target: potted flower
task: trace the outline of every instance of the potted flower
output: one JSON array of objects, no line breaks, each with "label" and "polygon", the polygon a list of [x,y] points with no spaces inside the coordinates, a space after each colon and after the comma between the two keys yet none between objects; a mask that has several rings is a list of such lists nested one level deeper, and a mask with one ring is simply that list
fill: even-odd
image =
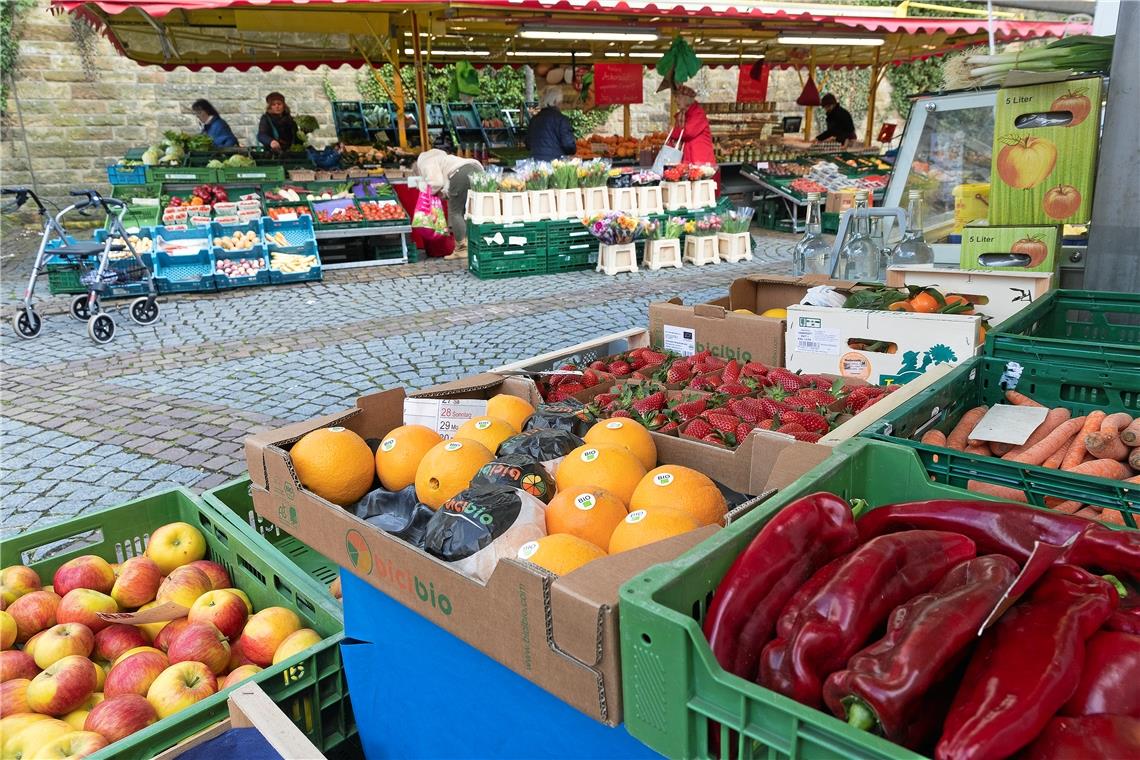
[{"label": "potted flower", "polygon": [[717,236],[718,255],[723,260],[729,262],[748,261],[752,259],[752,242],[751,235],[748,231],[755,210],[750,207],[737,207],[721,218],[721,226]]},{"label": "potted flower", "polygon": [[584,212],[588,215],[594,215],[611,209],[607,185],[611,170],[608,162],[597,159],[581,164],[578,171],[579,183],[582,188]]},{"label": "potted flower", "polygon": [[684,211],[690,207],[692,196],[692,185],[688,178],[688,166],[683,164],[666,168],[662,174],[661,188],[664,207],[666,211]]},{"label": "potted flower", "polygon": [[502,223],[516,223],[528,221],[531,215],[528,195],[525,181],[517,175],[503,177],[500,181],[500,191],[502,206]]},{"label": "potted flower", "polygon": [[584,218],[583,223],[594,237],[599,241],[599,257],[597,270],[612,275],[622,272],[637,272],[637,264],[635,242],[645,232],[645,223],[636,217],[619,211],[610,211]]},{"label": "potted flower", "polygon": [[531,221],[541,221],[555,218],[555,193],[550,188],[551,170],[548,164],[534,164],[525,175],[525,184],[529,200]]},{"label": "potted flower", "polygon": [[713,213],[687,222],[684,230],[686,234],[683,260],[698,266],[719,262],[717,242],[717,235],[721,226],[721,218]]},{"label": "potted flower", "polygon": [[550,187],[555,193],[555,209],[557,217],[561,219],[581,218],[583,214],[583,198],[579,183],[578,171],[580,162],[574,158],[570,160],[557,160],[551,163],[552,170],[550,181]]},{"label": "potted flower", "polygon": [[484,171],[473,174],[470,179],[470,189],[468,193],[465,214],[470,221],[477,224],[492,223],[500,223],[502,219],[502,205],[499,190],[499,173],[495,172]]},{"label": "potted flower", "polygon": [[677,216],[663,220],[656,220],[645,223],[645,235],[646,239],[644,261],[645,265],[652,271],[668,267],[682,268],[682,254],[680,237],[685,225],[685,220]]},{"label": "potted flower", "polygon": [[714,179],[717,169],[716,165],[694,165],[689,168],[689,179],[692,184],[692,194],[690,208],[701,208],[716,206],[716,183]]}]

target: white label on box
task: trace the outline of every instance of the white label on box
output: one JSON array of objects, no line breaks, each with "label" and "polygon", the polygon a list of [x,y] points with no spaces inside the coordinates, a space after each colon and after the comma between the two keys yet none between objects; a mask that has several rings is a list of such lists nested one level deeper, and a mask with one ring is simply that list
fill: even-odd
[{"label": "white label on box", "polygon": [[1017,445],[1022,445],[1029,437],[1044,421],[1048,413],[1048,409],[1044,407],[1034,407],[997,404],[990,408],[982,419],[968,435],[973,439]]},{"label": "white label on box", "polygon": [[509,236],[507,242],[508,246],[525,246],[528,242],[528,238],[525,236]]},{"label": "white label on box", "polygon": [[663,328],[664,333],[663,346],[666,350],[674,352],[683,356],[690,356],[696,353],[695,329],[680,327],[666,324]]},{"label": "white label on box", "polygon": [[460,427],[469,420],[486,415],[487,401],[479,399],[431,399],[407,398],[404,402],[404,424],[409,425],[414,424],[421,425],[437,431],[443,438],[452,438]]},{"label": "white label on box", "polygon": [[800,352],[819,353],[833,355],[839,353],[840,345],[840,330],[817,328],[801,328],[796,331],[796,350]]}]

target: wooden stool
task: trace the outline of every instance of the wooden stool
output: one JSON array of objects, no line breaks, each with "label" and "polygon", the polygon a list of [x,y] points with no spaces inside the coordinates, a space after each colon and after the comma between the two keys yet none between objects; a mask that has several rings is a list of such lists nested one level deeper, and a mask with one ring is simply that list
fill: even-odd
[{"label": "wooden stool", "polygon": [[638,271],[636,256],[636,246],[632,243],[615,245],[600,245],[598,261],[596,271],[603,272],[611,276],[623,272],[634,273]]},{"label": "wooden stool", "polygon": [[638,209],[637,188],[629,187],[627,188],[611,188],[611,208],[616,211],[621,211],[636,215],[639,213]]},{"label": "wooden stool", "polygon": [[585,217],[606,212],[611,210],[609,190],[605,185],[600,187],[591,187],[582,189],[584,212]]},{"label": "wooden stool", "polygon": [[688,235],[685,239],[684,261],[698,266],[719,263],[719,258],[717,250],[717,239],[715,235]]},{"label": "wooden stool", "polygon": [[668,267],[683,268],[680,239],[672,239],[647,240],[645,247],[644,265],[652,271]]},{"label": "wooden stool", "polygon": [[502,216],[501,221],[505,224],[530,221],[531,215],[528,192],[517,192],[515,193],[500,193],[502,204]]},{"label": "wooden stool", "polygon": [[500,193],[488,193],[468,192],[465,216],[472,222],[476,224],[493,223],[499,223],[502,218],[502,209]]},{"label": "wooden stool", "polygon": [[663,182],[660,186],[662,190],[664,206],[667,211],[683,211],[688,209],[692,202],[692,184],[686,180],[677,182]]},{"label": "wooden stool", "polygon": [[662,190],[658,184],[657,186],[645,186],[637,188],[638,194],[638,207],[640,215],[661,215],[665,213]]},{"label": "wooden stool", "polygon": [[724,261],[732,263],[752,260],[752,243],[751,234],[747,232],[735,233],[722,233],[717,234],[717,248],[719,257]]}]

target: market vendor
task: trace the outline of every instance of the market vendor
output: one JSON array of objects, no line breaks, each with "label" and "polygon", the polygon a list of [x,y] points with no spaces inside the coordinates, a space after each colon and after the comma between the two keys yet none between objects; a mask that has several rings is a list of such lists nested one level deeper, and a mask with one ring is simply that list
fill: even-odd
[{"label": "market vendor", "polygon": [[455,251],[445,258],[467,258],[467,245],[465,213],[468,193],[471,185],[471,176],[483,169],[481,162],[448,154],[441,150],[431,149],[420,154],[416,162],[416,174],[423,177],[432,192],[445,200],[447,204],[447,219],[448,227],[455,239]]},{"label": "market vendor", "polygon": [[828,140],[833,140],[842,144],[857,140],[854,123],[851,114],[839,104],[835,96],[829,92],[821,97],[821,105],[826,113],[827,129],[815,138],[816,143]]},{"label": "market vendor", "polygon": [[278,92],[271,92],[266,98],[267,109],[260,119],[257,138],[259,143],[267,149],[278,152],[288,151],[297,139],[297,125],[293,118],[282,94]]},{"label": "market vendor", "polygon": [[717,165],[710,125],[704,110],[696,101],[696,93],[692,88],[682,85],[674,89],[674,97],[677,108],[674,127],[669,136],[669,141],[672,145],[679,138],[682,142],[682,160],[686,163],[694,164]]},{"label": "market vendor", "polygon": [[549,161],[575,154],[577,149],[575,136],[569,119],[560,110],[563,100],[563,93],[561,87],[549,87],[544,92],[540,101],[541,111],[530,121],[526,138],[526,146],[534,159],[541,161]]},{"label": "market vendor", "polygon": [[191,105],[191,109],[202,125],[202,133],[210,137],[215,148],[227,148],[238,147],[239,143],[231,128],[209,101],[202,99],[198,99]]}]

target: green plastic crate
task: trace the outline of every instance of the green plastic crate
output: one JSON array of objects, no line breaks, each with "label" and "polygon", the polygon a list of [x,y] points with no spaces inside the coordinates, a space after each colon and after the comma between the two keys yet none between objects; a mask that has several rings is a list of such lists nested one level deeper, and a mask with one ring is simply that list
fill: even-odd
[{"label": "green plastic crate", "polygon": [[1140,293],[1124,293],[1069,290],[1057,290],[1050,293],[1007,320],[986,336],[985,355],[1017,360],[1030,360],[1115,368],[1140,368]]},{"label": "green plastic crate", "polygon": [[[1000,381],[1008,360],[978,356],[956,367],[943,379],[870,425],[861,435],[917,448],[926,467],[948,481],[964,488],[968,480],[979,480],[1025,491],[1034,504],[1043,505],[1045,496],[1069,499],[1120,510],[1140,522],[1140,485],[1010,462],[994,457],[979,456],[919,442],[924,433],[934,428],[948,434],[966,411],[982,404],[991,405],[1005,400]],[[1140,415],[1140,374],[1134,370],[1095,369],[1058,362],[1018,362],[1023,368],[1016,390],[1049,407],[1066,407],[1077,417],[1096,410]]]},{"label": "green plastic crate", "polygon": [[[522,251],[528,255],[538,255],[545,257],[547,250],[548,234],[547,223],[543,222],[526,223],[496,224],[468,224],[467,231],[469,251],[484,254],[504,254],[517,255],[516,251]],[[497,236],[502,236],[503,243],[488,242]]]},{"label": "green plastic crate", "polygon": [[627,582],[620,590],[620,627],[624,718],[630,734],[667,757],[708,757],[710,720],[720,724],[722,756],[728,758],[730,746],[739,760],[917,760],[920,755],[723,670],[711,652],[701,627],[710,596],[735,558],[774,515],[797,498],[819,491],[830,491],[847,499],[864,498],[874,507],[894,502],[946,498],[986,499],[943,483],[938,473],[928,473],[914,448],[865,439],[853,439],[838,446],[831,457],[751,512],[672,562],[656,566]]},{"label": "green plastic crate", "polygon": [[275,166],[233,167],[224,167],[216,170],[218,175],[218,181],[222,183],[240,183],[285,182],[285,169],[282,165]]},{"label": "green plastic crate", "polygon": [[161,193],[161,183],[153,182],[155,183],[135,184],[121,184],[112,186],[111,197],[125,202],[129,204],[133,203],[135,199],[158,199]]},{"label": "green plastic crate", "polygon": [[597,243],[586,243],[584,250],[556,253],[551,251],[546,254],[546,273],[551,274],[576,271],[591,270],[597,267],[599,252]]},{"label": "green plastic crate", "polygon": [[500,253],[481,253],[469,249],[468,262],[468,270],[481,280],[510,278],[546,274],[546,252],[529,253],[522,249]]},{"label": "green plastic crate", "polygon": [[87,292],[87,288],[80,281],[81,272],[77,266],[69,264],[56,264],[48,263],[45,268],[48,278],[49,290],[52,295],[73,295]]},{"label": "green plastic crate", "polygon": [[183,184],[191,184],[218,183],[218,170],[204,167],[165,167],[155,166],[146,168],[146,183]]},{"label": "green plastic crate", "polygon": [[[339,647],[344,634],[339,609],[327,595],[311,593],[312,583],[289,564],[274,556],[267,547],[185,489],[176,488],[146,496],[116,507],[71,518],[67,522],[5,538],[0,544],[3,565],[27,564],[48,581],[60,565],[76,556],[95,554],[115,563],[143,553],[151,532],[166,523],[185,521],[201,531],[208,543],[207,558],[223,564],[238,587],[247,593],[256,609],[284,605],[297,611],[304,623],[325,637],[322,642],[286,661],[255,674],[253,678],[320,750],[333,750],[356,733]],[[228,717],[227,691],[223,691],[120,741],[90,757],[98,759],[151,757]]]}]

